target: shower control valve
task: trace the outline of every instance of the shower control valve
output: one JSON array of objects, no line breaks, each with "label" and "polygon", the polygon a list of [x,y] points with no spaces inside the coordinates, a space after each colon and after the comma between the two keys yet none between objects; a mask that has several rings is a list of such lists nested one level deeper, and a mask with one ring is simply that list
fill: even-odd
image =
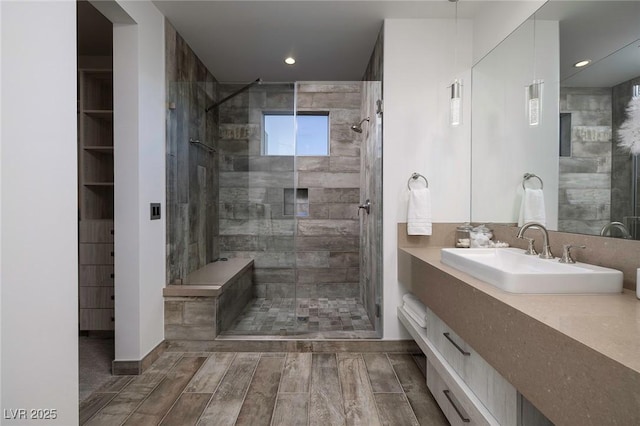
[{"label": "shower control valve", "polygon": [[360,211],[360,209],[364,209],[368,215],[369,214],[370,214],[371,203],[369,199],[368,199],[364,202],[365,203],[358,206],[358,215]]}]

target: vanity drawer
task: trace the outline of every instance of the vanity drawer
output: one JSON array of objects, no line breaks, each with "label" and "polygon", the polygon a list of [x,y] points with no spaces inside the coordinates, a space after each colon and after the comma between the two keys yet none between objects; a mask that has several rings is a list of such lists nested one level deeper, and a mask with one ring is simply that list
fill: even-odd
[{"label": "vanity drawer", "polygon": [[427,310],[427,337],[435,347],[443,356],[456,373],[464,378],[464,374],[465,366],[468,360],[473,355],[473,350],[430,309]]},{"label": "vanity drawer", "polygon": [[83,220],[79,222],[79,243],[110,243],[114,241],[114,224],[113,220]]},{"label": "vanity drawer", "polygon": [[517,390],[461,338],[454,332],[434,313],[429,308],[428,313],[428,326],[427,335],[429,339],[449,364],[500,424],[508,425],[517,423]]},{"label": "vanity drawer", "polygon": [[80,286],[114,286],[114,265],[80,265],[79,270],[79,280]]},{"label": "vanity drawer", "polygon": [[426,370],[427,386],[448,420],[452,426],[461,425],[484,425],[488,424],[469,398],[462,392],[452,390],[438,373],[429,360],[427,358]]}]

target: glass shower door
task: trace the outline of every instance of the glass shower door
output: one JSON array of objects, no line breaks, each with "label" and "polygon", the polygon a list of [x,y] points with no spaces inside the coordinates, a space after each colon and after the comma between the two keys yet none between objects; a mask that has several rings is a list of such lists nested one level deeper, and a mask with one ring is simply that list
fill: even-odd
[{"label": "glass shower door", "polygon": [[[295,238],[295,215],[292,209],[295,203],[294,155],[285,148],[274,149],[287,144],[294,134],[292,115],[294,111],[294,85],[287,83],[258,83],[217,106],[219,135],[218,140],[219,162],[219,234],[220,256],[250,258],[254,260],[253,300],[226,334],[239,335],[280,335],[290,333],[295,327],[296,273]],[[246,85],[230,84],[219,84],[217,98],[224,99],[242,89]],[[285,119],[272,121],[272,117]]]}]

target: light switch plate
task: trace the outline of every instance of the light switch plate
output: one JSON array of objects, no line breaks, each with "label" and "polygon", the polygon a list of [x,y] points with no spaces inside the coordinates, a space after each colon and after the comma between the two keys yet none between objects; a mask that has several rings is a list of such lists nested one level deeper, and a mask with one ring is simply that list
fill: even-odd
[{"label": "light switch plate", "polygon": [[152,220],[156,220],[161,218],[161,204],[159,203],[150,203],[150,219]]}]

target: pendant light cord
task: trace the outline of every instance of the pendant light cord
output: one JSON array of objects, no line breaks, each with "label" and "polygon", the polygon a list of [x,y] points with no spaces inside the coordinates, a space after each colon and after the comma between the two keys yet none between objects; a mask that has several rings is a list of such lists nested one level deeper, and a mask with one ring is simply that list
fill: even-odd
[{"label": "pendant light cord", "polygon": [[534,83],[536,80],[536,28],[536,13],[534,13],[533,16],[533,80]]}]

